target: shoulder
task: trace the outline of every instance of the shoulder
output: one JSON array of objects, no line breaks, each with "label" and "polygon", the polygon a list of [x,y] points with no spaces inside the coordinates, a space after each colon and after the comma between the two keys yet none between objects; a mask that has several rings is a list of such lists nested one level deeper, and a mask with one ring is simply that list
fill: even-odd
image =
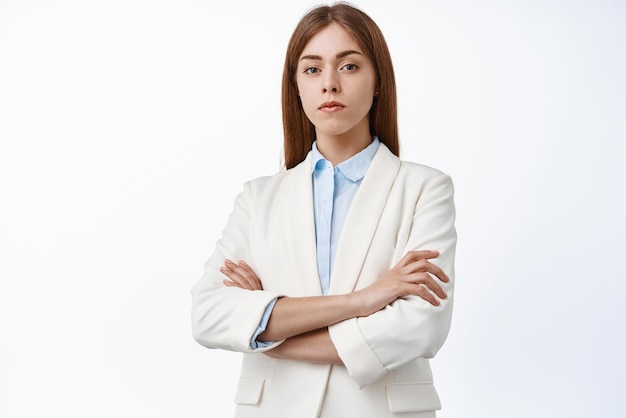
[{"label": "shoulder", "polygon": [[415,186],[421,184],[428,183],[431,181],[438,179],[441,181],[452,183],[450,176],[438,169],[430,166],[400,159],[388,150],[382,143],[380,149],[381,158],[388,167],[395,166],[398,168],[397,181]]},{"label": "shoulder", "polygon": [[381,161],[383,165],[389,167],[394,166],[398,166],[398,175],[416,178],[425,180],[444,176],[449,178],[449,176],[440,170],[430,166],[401,159],[392,153],[382,142],[376,157]]},{"label": "shoulder", "polygon": [[424,202],[432,199],[437,200],[441,198],[451,198],[454,194],[454,186],[451,177],[447,174],[440,170],[423,164],[405,161],[401,161],[401,165],[396,180],[396,184],[399,190],[406,194],[408,199],[413,199],[417,202]]},{"label": "shoulder", "polygon": [[399,177],[403,177],[407,184],[418,185],[422,185],[425,187],[441,185],[446,187],[453,188],[453,182],[450,176],[439,169],[422,164],[405,161],[401,161],[401,166],[399,172]]},{"label": "shoulder", "polygon": [[382,151],[385,160],[389,167],[393,166],[397,167],[397,174],[394,181],[393,189],[398,195],[400,200],[415,202],[427,202],[431,200],[452,199],[454,194],[454,186],[451,177],[439,169],[423,164],[402,160],[393,154],[385,147]]},{"label": "shoulder", "polygon": [[299,182],[310,177],[310,161],[308,157],[298,165],[290,169],[281,171],[272,175],[263,176],[247,181],[244,186],[244,191],[256,195],[261,194],[266,195],[270,195],[275,193],[282,188],[295,182]]},{"label": "shoulder", "polygon": [[288,175],[288,171],[282,171],[274,174],[258,177],[250,180],[245,183],[246,187],[250,187],[252,189],[264,188],[273,184],[279,183]]},{"label": "shoulder", "polygon": [[402,160],[400,162],[400,174],[410,176],[421,177],[419,178],[428,179],[444,176],[448,175],[436,168],[426,165],[408,161]]}]

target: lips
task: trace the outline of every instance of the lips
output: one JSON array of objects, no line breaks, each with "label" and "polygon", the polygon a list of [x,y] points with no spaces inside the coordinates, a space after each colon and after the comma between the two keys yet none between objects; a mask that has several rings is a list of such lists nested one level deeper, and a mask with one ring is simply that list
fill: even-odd
[{"label": "lips", "polygon": [[332,112],[340,110],[344,108],[345,107],[342,103],[334,101],[327,101],[322,104],[318,109],[322,111],[328,112]]}]

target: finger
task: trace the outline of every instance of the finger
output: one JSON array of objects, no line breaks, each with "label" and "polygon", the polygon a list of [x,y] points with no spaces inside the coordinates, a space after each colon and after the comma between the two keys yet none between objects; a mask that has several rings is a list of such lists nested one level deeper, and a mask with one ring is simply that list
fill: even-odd
[{"label": "finger", "polygon": [[417,251],[409,251],[406,256],[409,256],[409,262],[412,262],[424,259],[430,259],[435,258],[439,256],[439,251],[433,250],[421,250]]},{"label": "finger", "polygon": [[262,285],[260,280],[251,268],[242,260],[240,260],[238,266],[239,270],[239,274],[246,279],[251,287],[255,290],[262,290]]},{"label": "finger", "polygon": [[248,280],[252,282],[257,289],[262,290],[262,283],[258,276],[256,274],[252,269],[245,261],[241,260],[240,259],[239,266],[245,271],[245,275]]},{"label": "finger", "polygon": [[413,294],[420,297],[434,306],[439,306],[440,304],[439,300],[430,292],[429,293],[428,289],[421,285],[415,285],[412,289],[412,294]]},{"label": "finger", "polygon": [[428,265],[426,271],[434,275],[440,280],[445,283],[449,282],[450,281],[449,277],[445,273],[440,267],[432,263],[428,263]]},{"label": "finger", "polygon": [[228,287],[236,287],[241,288],[241,286],[235,282],[234,282],[230,280],[223,280],[223,284]]},{"label": "finger", "polygon": [[230,281],[234,282],[240,287],[245,287],[245,286],[247,282],[235,272],[230,269],[227,267],[220,267],[220,272],[227,276]]},{"label": "finger", "polygon": [[418,285],[423,285],[442,299],[447,299],[447,294],[438,282],[426,271],[418,271],[398,276],[401,280],[407,283]]},{"label": "finger", "polygon": [[439,255],[439,251],[423,250],[418,251],[408,251],[402,258],[395,266],[402,268],[408,266],[413,263],[420,260],[426,260],[430,259],[435,258]]},{"label": "finger", "polygon": [[433,279],[431,275],[425,272],[422,273],[415,273],[413,277],[414,277],[415,283],[418,283],[426,287],[435,294],[442,299],[447,299],[447,294],[444,290],[435,279]]},{"label": "finger", "polygon": [[258,290],[256,287],[250,284],[250,281],[236,273],[224,267],[220,269],[222,273],[226,275],[229,279],[223,281],[228,287],[229,283],[231,288],[233,286],[248,290]]},{"label": "finger", "polygon": [[242,273],[244,272],[235,264],[229,260],[225,260],[225,265],[219,269],[224,274],[231,280],[237,283],[240,287],[245,288],[250,288],[249,282]]},{"label": "finger", "polygon": [[243,288],[250,290],[262,290],[262,285],[260,280],[248,265],[244,262],[240,261],[239,264],[236,264],[230,260],[226,259],[225,262],[225,267],[232,272],[236,278]]},{"label": "finger", "polygon": [[425,259],[421,259],[410,264],[407,268],[408,272],[412,273],[421,271],[422,272],[428,272],[436,276],[440,280],[445,283],[449,282],[449,278],[441,268]]},{"label": "finger", "polygon": [[440,253],[438,251],[424,250],[418,251],[408,251],[398,262],[395,267],[404,267],[416,261],[423,259],[428,259],[437,257]]},{"label": "finger", "polygon": [[238,283],[242,288],[250,290],[257,290],[258,288],[254,280],[250,278],[248,273],[240,266],[236,264],[229,260],[225,260],[224,274],[232,280]]}]

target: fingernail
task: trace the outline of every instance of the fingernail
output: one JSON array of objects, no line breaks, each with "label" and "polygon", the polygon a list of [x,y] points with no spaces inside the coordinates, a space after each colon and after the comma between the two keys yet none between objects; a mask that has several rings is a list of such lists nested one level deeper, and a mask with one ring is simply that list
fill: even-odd
[{"label": "fingernail", "polygon": [[246,262],[242,260],[240,260],[240,264],[244,266],[247,266]]}]

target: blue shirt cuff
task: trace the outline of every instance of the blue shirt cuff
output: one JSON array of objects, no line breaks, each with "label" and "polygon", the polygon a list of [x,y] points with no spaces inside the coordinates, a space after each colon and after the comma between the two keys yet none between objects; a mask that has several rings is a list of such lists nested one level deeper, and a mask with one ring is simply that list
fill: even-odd
[{"label": "blue shirt cuff", "polygon": [[253,335],[251,339],[251,343],[250,345],[252,349],[264,348],[272,345],[276,342],[263,342],[257,341],[257,337],[263,332],[265,331],[268,322],[272,311],[276,303],[277,299],[273,299],[266,307],[257,329]]}]

